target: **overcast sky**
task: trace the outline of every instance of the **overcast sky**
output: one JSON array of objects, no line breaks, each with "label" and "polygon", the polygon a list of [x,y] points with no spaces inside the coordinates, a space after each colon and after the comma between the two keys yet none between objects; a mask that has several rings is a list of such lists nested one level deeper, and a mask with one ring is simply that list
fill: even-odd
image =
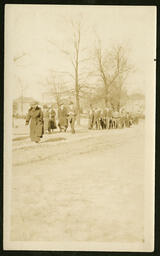
[{"label": "overcast sky", "polygon": [[[154,58],[156,58],[156,7],[122,6],[65,6],[43,5],[6,5],[5,36],[5,68],[6,86],[12,89],[13,98],[20,96],[20,82],[26,88],[24,94],[39,100],[41,100],[41,94],[44,90],[44,86],[41,83],[49,74],[50,69],[72,72],[72,67],[69,59],[59,51],[59,49],[50,44],[49,40],[55,41],[58,46],[72,51],[72,47],[71,40],[73,33],[69,24],[69,19],[75,21],[81,18],[83,25],[81,39],[81,50],[85,47],[90,50],[95,46],[95,32],[100,39],[102,44],[102,48],[109,49],[113,46],[119,44],[124,46],[130,62],[136,67],[136,71],[128,78],[126,85],[129,92],[141,92],[145,93],[145,89],[150,83],[154,83],[155,71],[155,65]],[[87,51],[82,51],[83,58]],[[72,79],[70,82],[72,87]]]}]

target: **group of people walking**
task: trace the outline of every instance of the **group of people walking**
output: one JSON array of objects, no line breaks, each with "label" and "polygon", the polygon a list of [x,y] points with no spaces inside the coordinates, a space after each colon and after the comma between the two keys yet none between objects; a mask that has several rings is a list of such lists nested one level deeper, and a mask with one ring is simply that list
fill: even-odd
[{"label": "group of people walking", "polygon": [[129,127],[133,124],[137,124],[138,122],[138,116],[130,113],[123,110],[119,111],[114,111],[108,108],[102,108],[104,109],[97,108],[93,108],[91,105],[89,113],[89,123],[88,128],[91,129],[99,129],[97,130],[104,129],[113,129],[120,128]]},{"label": "group of people walking", "polygon": [[[69,126],[72,133],[74,134],[75,132],[76,110],[75,110],[73,102],[70,102],[67,106],[61,103],[56,112],[53,106],[43,106],[43,110],[38,106],[38,102],[34,102],[31,106],[26,117],[26,125],[30,124],[30,137],[32,141],[38,143],[45,133],[51,133],[58,128],[61,133],[62,131],[66,132]],[[109,108],[105,108],[101,109],[96,107],[97,108],[90,107],[88,118],[89,122],[88,125],[88,129],[98,129],[96,130],[105,129],[113,129],[120,128],[129,127],[133,124],[137,124],[139,120],[138,116],[130,113],[123,110],[119,111],[114,111]],[[56,121],[57,118],[57,123]]]},{"label": "group of people walking", "polygon": [[[43,110],[38,106],[38,102],[33,102],[30,108],[26,117],[26,125],[28,125],[30,121],[30,136],[31,140],[37,143],[38,143],[45,133],[51,133],[57,128],[56,119],[56,112],[53,106],[47,107],[49,106],[43,106]],[[69,125],[72,133],[75,133],[75,128],[74,128],[76,117],[76,112],[74,107],[73,102],[70,102],[68,106],[66,107],[62,102],[58,109],[58,125],[60,132],[65,131],[65,133]]]}]

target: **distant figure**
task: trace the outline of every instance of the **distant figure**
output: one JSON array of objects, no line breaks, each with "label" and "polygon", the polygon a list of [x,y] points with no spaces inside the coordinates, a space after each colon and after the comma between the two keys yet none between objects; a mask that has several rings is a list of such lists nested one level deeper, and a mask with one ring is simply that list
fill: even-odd
[{"label": "distant figure", "polygon": [[117,128],[119,127],[119,121],[120,115],[118,111],[116,109],[114,112],[113,110],[112,117],[112,128],[116,129]]},{"label": "distant figure", "polygon": [[39,143],[41,137],[42,139],[43,135],[43,113],[40,107],[38,107],[38,102],[34,102],[31,104],[31,108],[30,108],[26,117],[26,125],[28,125],[30,121],[30,135],[31,141],[33,141],[37,143]]},{"label": "distant figure", "polygon": [[111,108],[107,108],[107,128],[110,129],[112,128],[112,109]]},{"label": "distant figure", "polygon": [[94,119],[94,123],[96,127],[96,129],[100,130],[100,122],[101,110],[98,108],[96,108],[94,116],[95,118]]},{"label": "distant figure", "polygon": [[125,128],[125,112],[123,108],[120,113],[120,128]]},{"label": "distant figure", "polygon": [[94,124],[94,110],[92,106],[93,105],[90,105],[89,116],[89,120],[87,121],[89,121],[88,125],[88,129],[92,129]]},{"label": "distant figure", "polygon": [[61,133],[62,131],[63,130],[66,132],[68,125],[68,115],[66,107],[63,105],[65,104],[61,104],[59,109],[58,112],[58,125]]},{"label": "distant figure", "polygon": [[49,109],[47,105],[44,105],[43,108],[43,112],[44,126],[44,133],[47,133],[48,132],[49,124]]},{"label": "distant figure", "polygon": [[127,128],[130,128],[132,124],[132,120],[131,115],[128,111],[126,114],[126,119],[125,123]]},{"label": "distant figure", "polygon": [[56,125],[56,120],[55,119],[56,113],[53,107],[52,105],[49,111],[49,120],[48,129],[49,133],[53,132],[53,130],[57,128]]},{"label": "distant figure", "polygon": [[68,112],[68,121],[70,125],[71,129],[71,131],[74,135],[75,131],[75,129],[74,125],[75,127],[76,115],[76,111],[74,107],[73,102],[70,102]]},{"label": "distant figure", "polygon": [[107,116],[107,112],[105,108],[103,108],[101,112],[100,123],[102,129],[106,129],[107,127],[107,118],[106,120]]}]

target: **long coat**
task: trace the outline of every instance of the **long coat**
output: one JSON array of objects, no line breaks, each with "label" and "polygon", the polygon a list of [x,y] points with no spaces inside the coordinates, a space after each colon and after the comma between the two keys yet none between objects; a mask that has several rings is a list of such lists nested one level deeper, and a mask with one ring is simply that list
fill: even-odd
[{"label": "long coat", "polygon": [[56,125],[56,118],[55,120],[56,113],[54,109],[51,109],[50,113],[49,111],[49,129],[48,127],[49,131],[52,129],[56,129],[57,128]]},{"label": "long coat", "polygon": [[58,123],[59,127],[68,127],[68,113],[66,108],[64,107],[63,109],[59,109],[58,112]]},{"label": "long coat", "polygon": [[35,109],[31,108],[29,109],[26,119],[26,124],[29,124],[30,121],[30,137],[32,141],[39,142],[41,137],[43,136],[43,113],[41,109],[37,106]]}]

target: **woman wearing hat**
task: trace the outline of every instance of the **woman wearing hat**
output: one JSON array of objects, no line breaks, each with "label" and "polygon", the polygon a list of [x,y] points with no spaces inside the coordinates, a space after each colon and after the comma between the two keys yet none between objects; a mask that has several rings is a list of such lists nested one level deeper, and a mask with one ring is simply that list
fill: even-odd
[{"label": "woman wearing hat", "polygon": [[30,135],[31,141],[33,141],[37,143],[39,142],[43,135],[43,113],[41,109],[38,105],[38,102],[33,102],[31,105],[31,107],[28,112],[26,119],[26,125],[28,125],[30,121]]}]

